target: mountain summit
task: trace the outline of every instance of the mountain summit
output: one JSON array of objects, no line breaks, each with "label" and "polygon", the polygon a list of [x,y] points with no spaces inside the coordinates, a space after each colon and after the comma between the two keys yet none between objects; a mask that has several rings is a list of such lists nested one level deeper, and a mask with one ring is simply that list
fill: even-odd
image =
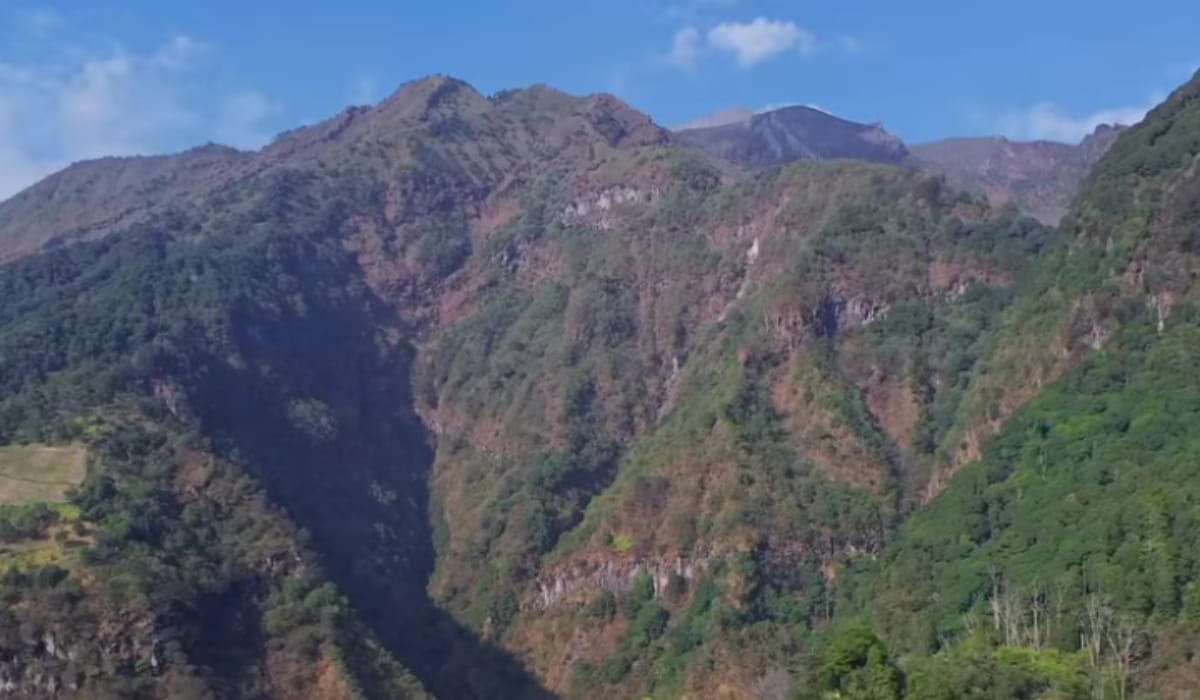
[{"label": "mountain summit", "polygon": [[792,106],[744,117],[740,112],[728,116],[732,121],[702,128],[685,128],[674,132],[673,139],[678,143],[694,146],[708,153],[744,166],[757,167],[777,165],[803,160],[852,159],[886,163],[901,163],[908,157],[908,151],[899,139],[885,130],[881,124],[863,124],[843,119],[814,108],[803,106]]}]

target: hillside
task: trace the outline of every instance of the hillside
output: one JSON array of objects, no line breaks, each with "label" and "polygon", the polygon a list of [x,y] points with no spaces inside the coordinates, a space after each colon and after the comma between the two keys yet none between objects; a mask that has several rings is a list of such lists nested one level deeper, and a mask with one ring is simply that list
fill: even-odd
[{"label": "hillside", "polygon": [[[1193,265],[1200,77],[1116,141],[1057,230],[957,190],[940,176],[902,165],[810,156],[778,168],[741,168],[671,134],[611,95],[575,97],[541,86],[486,97],[457,79],[435,77],[407,84],[382,103],[284,134],[257,154],[213,151],[212,170],[190,166],[192,156],[80,163],[0,205],[0,459],[21,460],[19,478],[41,473],[27,455],[87,454],[85,474],[67,475],[0,504],[1,684],[27,697],[434,697],[949,698],[1095,698],[1100,688],[1186,698],[1195,568],[1191,551],[1190,439]],[[772,136],[781,119],[799,119],[905,159],[902,145],[804,111],[762,119],[753,137],[790,161],[804,144]],[[72,194],[49,223],[41,219],[69,180]]]},{"label": "hillside", "polygon": [[4,241],[0,254],[0,262],[35,253],[44,248],[99,237],[145,218],[163,201],[179,202],[215,189],[232,178],[251,156],[226,147],[209,145],[171,156],[108,158],[77,163],[49,177],[0,204],[0,240]]},{"label": "hillside", "polygon": [[982,194],[996,205],[1011,203],[1025,213],[1050,225],[1056,225],[1066,213],[1073,199],[1093,167],[1115,141],[1122,127],[1102,126],[1077,145],[1045,141],[1016,142],[1003,138],[977,138],[951,139],[913,146],[910,150],[918,163],[944,173],[950,183],[958,188]]},{"label": "hillside", "polygon": [[[992,683],[1000,684],[1002,671],[1038,692],[1070,697],[1127,696],[1128,686],[1149,697],[1191,697],[1197,670],[1179,654],[1195,642],[1199,571],[1187,531],[1195,517],[1193,424],[1199,395],[1189,367],[1196,344],[1194,253],[1189,244],[1198,226],[1196,162],[1200,152],[1200,82],[1199,75],[1121,137],[1097,167],[1062,225],[1070,243],[1039,273],[1038,292],[1013,308],[973,389],[988,396],[999,433],[931,506],[906,524],[889,555],[866,567],[855,607],[873,612],[878,628],[897,652],[915,654],[908,667],[922,686],[940,673],[960,684],[981,683],[980,667],[995,668]],[[1021,375],[1037,377],[1040,389],[1030,393]]]}]

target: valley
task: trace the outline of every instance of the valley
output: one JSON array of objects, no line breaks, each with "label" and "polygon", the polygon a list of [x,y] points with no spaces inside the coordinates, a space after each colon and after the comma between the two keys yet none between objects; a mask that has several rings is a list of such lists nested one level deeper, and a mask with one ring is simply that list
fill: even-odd
[{"label": "valley", "polygon": [[1190,536],[1197,519],[1195,422],[1200,133],[1200,76],[1181,87],[1137,126],[1101,130],[1078,146],[989,141],[908,147],[885,131],[798,106],[673,133],[612,95],[573,96],[543,85],[486,96],[464,81],[436,76],[408,83],[386,99],[283,134],[257,153],[207,146],[176,155],[78,162],[0,204],[0,690],[15,697],[212,698],[727,698],[732,699],[1187,698],[1197,675],[1186,654],[1200,635],[1200,559]]}]

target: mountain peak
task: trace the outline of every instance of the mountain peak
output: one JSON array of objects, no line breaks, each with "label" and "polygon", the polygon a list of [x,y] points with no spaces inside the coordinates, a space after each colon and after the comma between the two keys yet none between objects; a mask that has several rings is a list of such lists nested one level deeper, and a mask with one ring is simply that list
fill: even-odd
[{"label": "mountain peak", "polygon": [[673,132],[676,141],[698,147],[714,155],[744,166],[757,167],[778,165],[799,160],[855,159],[889,163],[903,162],[908,156],[907,149],[899,138],[886,131],[881,123],[864,124],[843,119],[813,107],[794,105],[756,114],[737,120],[730,119],[721,124],[699,128],[684,128]]},{"label": "mountain peak", "polygon": [[486,98],[467,82],[450,76],[437,74],[402,84],[393,94],[378,105],[376,110],[404,118],[422,119],[437,111],[460,109],[479,109],[488,102]]}]

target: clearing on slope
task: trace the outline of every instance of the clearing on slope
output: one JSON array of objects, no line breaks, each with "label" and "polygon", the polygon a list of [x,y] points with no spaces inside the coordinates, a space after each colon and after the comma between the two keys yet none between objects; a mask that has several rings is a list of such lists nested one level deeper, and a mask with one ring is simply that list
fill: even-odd
[{"label": "clearing on slope", "polygon": [[81,446],[12,445],[0,448],[0,505],[9,505],[39,502],[65,502],[67,489],[79,485],[86,475],[86,452]]}]

